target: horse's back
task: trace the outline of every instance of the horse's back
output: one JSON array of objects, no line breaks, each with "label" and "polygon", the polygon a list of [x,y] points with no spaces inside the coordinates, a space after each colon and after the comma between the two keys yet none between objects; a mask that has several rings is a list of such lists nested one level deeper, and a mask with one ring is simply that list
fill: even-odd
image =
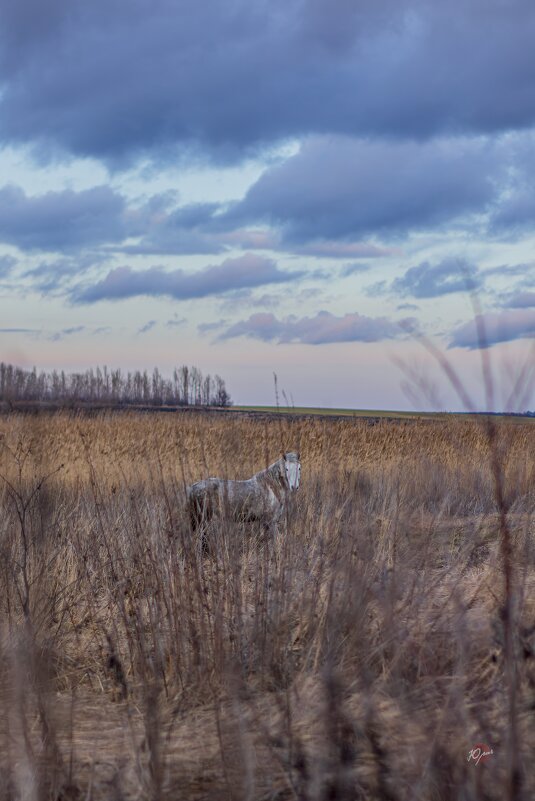
[{"label": "horse's back", "polygon": [[240,481],[213,478],[209,478],[195,483],[187,488],[187,497],[191,520],[194,525],[198,525],[202,521],[225,512],[235,519],[244,520],[261,520],[274,516],[278,517],[280,502],[276,495],[271,488],[252,479]]}]

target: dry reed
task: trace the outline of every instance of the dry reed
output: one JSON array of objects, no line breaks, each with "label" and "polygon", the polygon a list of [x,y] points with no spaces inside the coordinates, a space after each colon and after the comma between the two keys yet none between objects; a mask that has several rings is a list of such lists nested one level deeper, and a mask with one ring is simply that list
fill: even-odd
[{"label": "dry reed", "polygon": [[[398,422],[308,419],[263,420],[195,414],[58,414],[29,416],[11,414],[0,419],[0,801],[19,799],[256,799],[441,801],[445,799],[502,799],[507,797],[509,740],[507,638],[513,651],[519,777],[515,797],[535,798],[535,552],[533,511],[535,498],[535,423],[499,421],[492,442],[477,420],[452,418]],[[184,484],[207,475],[245,478],[290,447],[301,450],[304,482],[276,543],[258,543],[255,529],[222,519],[214,552],[203,557],[184,516]],[[505,507],[514,571],[512,636],[504,630],[501,529]],[[493,748],[493,755],[477,766],[467,755],[478,742]],[[497,506],[492,456],[498,454],[503,507]]]}]

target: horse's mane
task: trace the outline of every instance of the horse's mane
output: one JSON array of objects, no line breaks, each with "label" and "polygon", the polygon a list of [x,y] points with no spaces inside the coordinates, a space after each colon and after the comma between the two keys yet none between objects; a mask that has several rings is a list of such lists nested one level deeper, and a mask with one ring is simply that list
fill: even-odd
[{"label": "horse's mane", "polygon": [[260,471],[253,476],[253,478],[262,479],[268,479],[282,483],[283,483],[283,478],[282,463],[284,460],[282,456],[275,462],[266,468]]}]

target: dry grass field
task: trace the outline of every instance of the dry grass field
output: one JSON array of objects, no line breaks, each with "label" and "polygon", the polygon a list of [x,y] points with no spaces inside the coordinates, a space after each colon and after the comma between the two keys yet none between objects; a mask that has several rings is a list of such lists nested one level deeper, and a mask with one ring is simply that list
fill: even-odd
[{"label": "dry grass field", "polygon": [[[193,414],[110,413],[94,415],[66,413],[33,415],[11,414],[0,418],[0,801],[37,801],[201,799],[208,801],[349,801],[530,800],[535,795],[535,422],[496,421],[490,445],[484,422],[465,419],[386,421],[228,417]],[[185,484],[211,474],[244,479],[278,458],[282,449],[300,449],[303,481],[276,542],[262,542],[253,526],[221,520],[210,555],[204,556],[184,514]],[[467,756],[478,743],[494,752],[478,765]]]}]

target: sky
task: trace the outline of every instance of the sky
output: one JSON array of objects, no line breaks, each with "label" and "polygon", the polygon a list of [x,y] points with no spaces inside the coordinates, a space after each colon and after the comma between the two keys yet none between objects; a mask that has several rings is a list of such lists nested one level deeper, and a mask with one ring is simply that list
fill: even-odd
[{"label": "sky", "polygon": [[[184,362],[223,376],[235,404],[274,404],[274,372],[288,400],[298,406],[386,409],[463,409],[463,402],[445,374],[444,361],[459,375],[475,408],[526,410],[535,406],[529,370],[535,370],[535,5],[529,0],[273,0],[47,0],[0,0],[0,359],[28,367],[80,369],[99,364],[126,369],[159,367],[165,373]],[[485,396],[481,363],[490,363],[496,385],[493,399]]]}]

